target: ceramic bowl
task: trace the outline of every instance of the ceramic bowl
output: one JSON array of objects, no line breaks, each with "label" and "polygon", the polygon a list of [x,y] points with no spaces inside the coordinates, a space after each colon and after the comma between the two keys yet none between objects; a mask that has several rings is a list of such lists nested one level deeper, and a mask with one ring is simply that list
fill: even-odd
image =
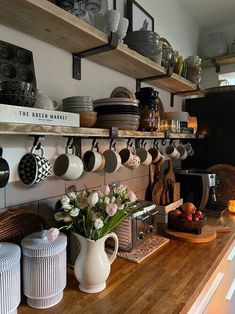
[{"label": "ceramic bowl", "polygon": [[134,50],[143,55],[147,57],[148,57],[159,54],[161,51],[161,47],[158,45],[154,43],[148,42],[129,42],[131,43],[127,43],[130,49]]},{"label": "ceramic bowl", "polygon": [[160,39],[160,35],[159,37],[158,33],[148,30],[138,30],[127,34],[125,38],[125,41],[131,39],[131,40],[140,41],[157,40],[158,40]]},{"label": "ceramic bowl", "polygon": [[33,88],[32,84],[27,82],[21,81],[2,81],[0,84],[0,88],[2,93],[7,94],[11,94],[26,93],[30,92],[34,89]]},{"label": "ceramic bowl", "polygon": [[80,126],[83,127],[93,127],[95,125],[97,118],[97,113],[95,112],[79,112],[80,116]]},{"label": "ceramic bowl", "polygon": [[20,106],[31,107],[34,105],[35,101],[35,95],[29,92],[28,93],[10,94],[0,94],[0,101],[1,103],[16,106]]}]

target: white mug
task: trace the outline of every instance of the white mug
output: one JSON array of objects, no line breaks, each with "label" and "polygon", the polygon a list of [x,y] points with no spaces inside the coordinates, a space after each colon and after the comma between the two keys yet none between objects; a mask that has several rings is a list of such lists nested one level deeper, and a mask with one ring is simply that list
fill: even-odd
[{"label": "white mug", "polygon": [[175,160],[180,158],[180,153],[174,145],[170,144],[166,146],[164,150],[165,154],[170,158]]},{"label": "white mug", "polygon": [[132,147],[128,147],[123,149],[119,152],[119,153],[121,157],[122,163],[124,166],[132,169],[136,169],[140,164],[140,158],[135,153],[135,149]]},{"label": "white mug", "polygon": [[150,165],[152,161],[152,157],[150,153],[143,147],[141,147],[136,149],[136,155],[139,156],[141,164],[146,167]]},{"label": "white mug", "polygon": [[180,144],[175,148],[179,151],[180,155],[179,159],[184,160],[188,157],[188,154],[186,148],[185,149],[184,145]]},{"label": "white mug", "polygon": [[115,146],[114,145],[112,150],[112,146],[110,146],[110,147],[108,150],[104,151],[103,155],[105,160],[105,163],[104,170],[109,173],[115,172],[119,170],[121,166],[122,163],[120,155],[116,152]]},{"label": "white mug", "polygon": [[104,169],[105,164],[105,160],[104,156],[100,153],[99,152],[98,146],[96,146],[97,150],[98,151],[94,151],[94,146],[92,146],[91,150],[85,152],[83,156],[83,161],[85,170],[88,172],[99,172]]},{"label": "white mug", "polygon": [[76,155],[75,154],[75,148],[76,147],[72,146],[72,152],[70,155],[68,152],[69,147],[67,145],[65,154],[63,154],[59,155],[55,161],[54,166],[54,174],[58,177],[62,179],[67,181],[76,180],[82,175],[84,170],[84,166],[82,160]]},{"label": "white mug", "polygon": [[148,151],[152,157],[152,164],[154,164],[158,162],[162,157],[165,157],[161,154],[160,150],[155,147],[153,147],[148,150]]}]

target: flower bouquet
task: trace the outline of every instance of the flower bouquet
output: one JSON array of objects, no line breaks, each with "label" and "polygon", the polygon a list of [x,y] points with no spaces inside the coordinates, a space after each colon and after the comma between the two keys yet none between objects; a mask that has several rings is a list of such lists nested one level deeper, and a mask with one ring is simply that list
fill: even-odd
[{"label": "flower bouquet", "polygon": [[72,192],[65,195],[60,198],[60,206],[55,215],[55,220],[59,222],[59,229],[70,229],[75,233],[82,235],[84,237],[95,241],[103,237],[109,233],[122,222],[122,220],[134,212],[138,210],[137,205],[137,198],[133,191],[128,191],[127,187],[123,185],[112,185],[110,186],[106,185],[95,191],[90,191],[86,190],[78,192]]}]

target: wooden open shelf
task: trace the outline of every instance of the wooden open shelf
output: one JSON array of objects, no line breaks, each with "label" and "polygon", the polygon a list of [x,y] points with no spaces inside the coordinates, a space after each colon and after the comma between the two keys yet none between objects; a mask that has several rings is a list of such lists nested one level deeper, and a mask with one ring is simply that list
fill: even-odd
[{"label": "wooden open shelf", "polygon": [[220,65],[235,64],[235,54],[230,54],[232,55],[228,55],[215,58],[206,60],[203,60],[202,64],[202,68],[207,68],[214,67],[216,65]]},{"label": "wooden open shelf", "polygon": [[[0,0],[0,23],[49,43],[72,53],[81,52],[81,51],[109,43],[107,35],[90,25],[46,0]],[[90,60],[136,79],[139,79],[154,76],[159,76],[166,73],[166,69],[149,59],[130,49],[125,44],[119,44],[118,48],[107,52],[98,54],[87,58]],[[196,85],[173,73],[172,77],[150,81],[148,82],[153,86],[158,87],[170,92],[195,91]]]},{"label": "wooden open shelf", "polygon": [[[43,125],[22,124],[10,123],[6,123],[0,122],[0,135],[38,135],[45,136],[43,135],[52,136],[57,136],[80,137],[86,138],[91,137],[106,138],[110,138],[110,130],[108,129],[76,127],[55,126]],[[156,131],[152,132],[134,131],[122,130],[118,130],[117,138],[136,138],[161,139],[166,138],[165,133]],[[181,139],[190,139],[201,138],[203,137],[193,134],[186,134],[170,133],[168,138]]]}]

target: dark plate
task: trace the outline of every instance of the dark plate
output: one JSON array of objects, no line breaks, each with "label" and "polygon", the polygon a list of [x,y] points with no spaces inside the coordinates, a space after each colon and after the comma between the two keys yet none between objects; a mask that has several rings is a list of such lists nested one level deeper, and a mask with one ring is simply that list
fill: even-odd
[{"label": "dark plate", "polygon": [[139,108],[134,107],[130,106],[125,106],[119,105],[121,106],[112,106],[110,107],[106,106],[102,107],[94,108],[94,111],[98,112],[98,114],[122,114],[120,113],[127,114],[135,114],[139,115],[140,113],[140,112]]},{"label": "dark plate", "polygon": [[118,114],[129,114],[136,115],[140,115],[140,113],[135,111],[135,112],[129,110],[123,111],[125,110],[122,110],[118,111],[107,111],[97,112],[99,117],[99,115],[103,115]]}]

